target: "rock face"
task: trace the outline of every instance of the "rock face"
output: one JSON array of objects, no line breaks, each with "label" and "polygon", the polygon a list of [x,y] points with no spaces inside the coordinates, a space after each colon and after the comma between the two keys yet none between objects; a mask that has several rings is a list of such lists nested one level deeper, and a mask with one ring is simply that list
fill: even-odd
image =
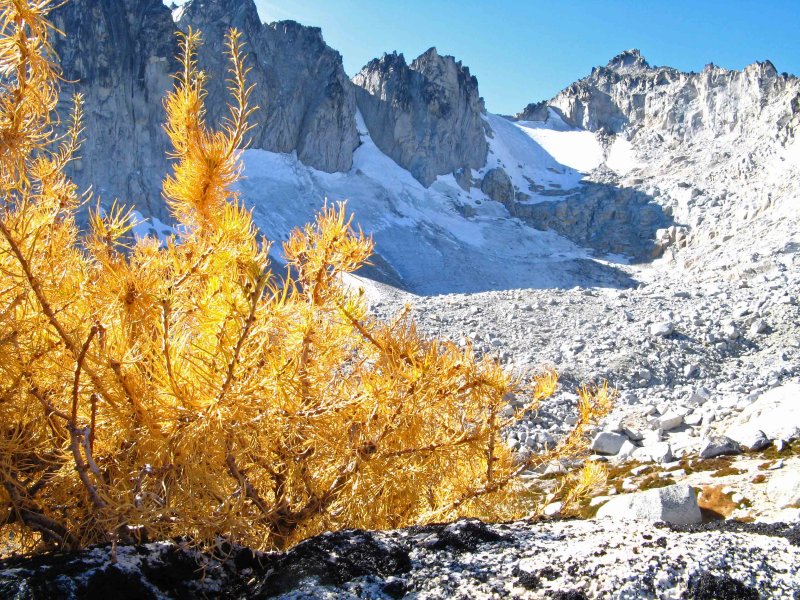
[{"label": "rock face", "polygon": [[435,48],[431,48],[408,65],[402,54],[388,54],[367,64],[354,78],[357,103],[372,137],[379,148],[426,186],[430,185],[436,177],[463,168],[480,168],[485,164],[488,149],[482,116],[485,110],[482,98],[479,96],[477,79],[470,75],[469,69],[450,56],[440,56]]},{"label": "rock face", "polygon": [[262,25],[253,0],[194,0],[186,5],[177,24],[183,30],[190,27],[201,30],[205,41],[199,52],[200,66],[213,76],[208,87],[208,113],[213,121],[225,116],[227,95],[224,74],[228,65],[224,39],[226,32],[233,26],[242,32],[247,67],[251,69],[247,80],[254,85],[252,104],[260,107],[252,117],[251,147],[284,153],[296,151],[300,160],[310,166],[326,172],[348,171],[352,165],[352,153],[359,143],[355,120],[356,105],[352,86],[343,69],[341,56],[324,43],[320,28],[303,26],[291,20]]},{"label": "rock face", "polygon": [[84,143],[78,154],[83,158],[70,166],[70,175],[84,189],[91,185],[106,206],[116,197],[128,204],[135,203],[141,211],[164,218],[166,210],[160,195],[162,175],[166,173],[168,140],[162,129],[164,118],[161,98],[171,85],[170,74],[175,71],[177,46],[170,12],[161,0],[72,0],[56,10],[52,16],[54,24],[69,37],[56,36],[53,46],[60,57],[65,81],[63,88],[62,112],[68,109],[71,93],[80,92],[85,95]]},{"label": "rock face", "polygon": [[329,172],[350,170],[358,136],[355,124],[356,107],[353,87],[343,70],[341,56],[324,43],[320,30],[289,21],[262,25],[253,1],[207,0],[186,4],[177,27],[168,8],[159,0],[72,0],[54,12],[53,23],[69,36],[54,40],[66,80],[75,83],[64,85],[64,110],[72,93],[81,92],[86,96],[85,142],[80,152],[82,159],[70,167],[70,173],[83,189],[92,185],[106,206],[116,197],[128,204],[135,204],[143,214],[166,220],[167,211],[161,196],[161,182],[168,169],[169,142],[162,128],[165,117],[161,99],[172,86],[171,74],[178,70],[176,29],[191,26],[202,31],[205,43],[200,52],[201,65],[209,74],[207,110],[211,123],[227,113],[225,34],[231,26],[243,32],[250,83],[255,84],[252,103],[261,107],[252,117],[251,147],[286,153],[295,151],[305,164]]},{"label": "rock face", "polygon": [[795,571],[800,555],[798,527],[728,522],[689,526],[659,525],[605,520],[522,522],[491,525],[468,519],[449,526],[433,525],[393,531],[370,532],[350,530],[316,536],[283,553],[253,553],[243,547],[226,548],[227,562],[168,542],[116,548],[116,563],[112,560],[110,547],[96,547],[80,553],[11,558],[0,562],[0,596],[17,600],[44,598],[83,599],[87,598],[150,599],[185,598],[234,599],[257,598],[429,598],[433,600],[456,598],[733,598],[746,600],[770,597],[794,598],[800,588]]},{"label": "rock face", "polygon": [[[792,106],[793,94],[785,94],[787,90],[799,92],[796,78],[779,75],[770,61],[751,64],[742,71],[727,70],[709,63],[701,73],[685,73],[669,67],[651,67],[637,50],[629,50],[612,59],[606,66],[593,69],[590,75],[565,89],[549,102],[550,107],[558,109],[568,123],[593,131],[603,131],[616,134],[624,132],[633,137],[640,133],[661,135],[667,142],[686,142],[699,137],[712,137],[733,133],[751,138],[769,133],[772,137],[788,126],[797,112]],[[784,113],[777,125],[772,121],[771,104]]]},{"label": "rock face", "polygon": [[659,250],[653,239],[653,232],[667,224],[669,220],[663,209],[646,194],[634,189],[599,183],[586,183],[562,199],[535,203],[507,202],[506,206],[511,214],[524,219],[539,229],[551,229],[583,246],[587,246],[605,253],[625,254],[640,260],[650,260]]},{"label": "rock face", "polygon": [[744,443],[749,440],[764,437],[770,440],[791,440],[800,437],[800,383],[791,383],[772,389],[762,395],[754,402],[742,411],[735,423],[731,426],[727,432],[728,437]]},{"label": "rock face", "polygon": [[540,102],[530,103],[519,113],[514,116],[514,119],[520,121],[546,121],[548,117],[548,104],[545,100]]},{"label": "rock face", "polygon": [[[629,50],[612,59],[606,66],[593,68],[591,74],[571,85],[546,103],[531,104],[514,118],[519,121],[540,121],[547,106],[571,126],[594,132],[604,151],[604,163],[584,180],[607,187],[599,198],[593,186],[576,189],[566,201],[582,214],[576,218],[560,200],[546,200],[532,209],[523,202],[514,202],[511,211],[537,227],[551,228],[581,244],[608,252],[609,243],[596,244],[582,219],[591,213],[590,227],[598,231],[625,231],[625,236],[645,240],[622,252],[644,260],[690,248],[683,255],[687,265],[732,269],[736,266],[716,240],[735,238],[734,244],[746,248],[761,244],[764,232],[756,233],[755,221],[763,222],[763,231],[792,230],[793,207],[786,198],[794,197],[796,185],[794,145],[800,126],[800,79],[777,71],[770,62],[757,62],[738,72],[708,64],[700,73],[685,73],[669,67],[651,67],[637,50]],[[615,167],[611,159],[613,147],[629,146],[634,166]],[[640,194],[650,197],[648,202],[630,201]],[[664,210],[661,220],[652,211]]]}]

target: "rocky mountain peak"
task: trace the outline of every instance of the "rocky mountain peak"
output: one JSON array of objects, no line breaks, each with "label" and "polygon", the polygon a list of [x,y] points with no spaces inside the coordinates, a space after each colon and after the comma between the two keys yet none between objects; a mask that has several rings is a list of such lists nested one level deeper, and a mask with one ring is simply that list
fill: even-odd
[{"label": "rocky mountain peak", "polygon": [[[451,55],[440,55],[435,47],[432,47],[411,62],[411,69],[421,73],[433,81],[444,82],[453,80],[453,74],[459,86],[463,87],[470,93],[478,96],[479,101],[483,106],[483,99],[479,97],[477,78],[471,75],[469,69]],[[485,108],[481,108],[484,113]]]},{"label": "rocky mountain peak", "polygon": [[435,48],[430,48],[408,65],[403,55],[398,53],[384,54],[381,59],[371,61],[354,78],[358,107],[377,146],[427,187],[439,176],[464,168],[480,168],[485,164],[488,146],[485,136],[482,116],[485,111],[483,100],[479,95],[477,79],[454,56],[441,56]]},{"label": "rocky mountain peak", "polygon": [[251,102],[259,108],[250,120],[255,126],[252,132],[252,147],[283,153],[296,152],[304,163],[320,170],[330,172],[349,170],[352,164],[352,153],[359,141],[355,124],[355,100],[351,85],[344,71],[340,54],[324,43],[320,28],[304,26],[294,21],[282,21],[265,25],[261,23],[253,0],[193,0],[176,24],[183,30],[190,26],[203,31],[206,42],[200,49],[199,58],[201,67],[215,76],[208,85],[208,112],[213,121],[226,115],[227,88],[224,75],[228,65],[223,40],[229,28],[234,27],[242,31],[250,83],[255,85]]},{"label": "rocky mountain peak", "polygon": [[390,53],[383,53],[381,57],[373,59],[363,67],[361,72],[381,72],[386,74],[398,68],[401,72],[407,72],[408,66],[404,54],[394,51]]},{"label": "rocky mountain peak", "polygon": [[745,67],[744,72],[747,73],[757,73],[762,76],[771,78],[778,76],[778,71],[772,62],[768,60],[763,61],[757,61]]},{"label": "rocky mountain peak", "polygon": [[215,23],[220,27],[236,27],[242,29],[253,29],[260,28],[261,22],[255,3],[251,0],[189,0],[182,11],[180,21],[185,22],[196,22],[201,21],[206,24]]},{"label": "rocky mountain peak", "polygon": [[520,112],[514,115],[512,118],[518,121],[545,121],[548,116],[548,105],[547,101],[540,101],[538,102],[530,103]]},{"label": "rocky mountain peak", "polygon": [[321,28],[308,26],[303,25],[293,20],[286,20],[269,23],[264,26],[280,34],[284,35],[294,43],[301,43],[310,46],[316,46],[320,52],[327,50],[335,52],[324,41]]},{"label": "rocky mountain peak", "polygon": [[624,71],[646,69],[651,67],[638,49],[630,49],[624,51],[617,55],[608,62],[606,68],[617,71]]},{"label": "rocky mountain peak", "polygon": [[678,144],[706,137],[713,139],[723,135],[744,136],[766,138],[775,138],[775,123],[789,122],[791,117],[788,99],[799,89],[796,77],[780,77],[770,61],[752,63],[741,71],[723,69],[711,64],[700,73],[689,73],[666,67],[651,67],[637,50],[628,50],[613,58],[607,66],[593,69],[590,75],[566,88],[547,104],[561,112],[568,123],[589,130],[634,136],[643,131]]}]

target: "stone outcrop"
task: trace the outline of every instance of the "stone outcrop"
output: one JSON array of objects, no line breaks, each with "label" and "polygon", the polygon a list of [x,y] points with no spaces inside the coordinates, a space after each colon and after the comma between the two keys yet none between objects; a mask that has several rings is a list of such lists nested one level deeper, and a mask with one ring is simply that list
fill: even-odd
[{"label": "stone outcrop", "polygon": [[627,520],[638,520],[659,521],[680,525],[699,524],[702,519],[695,492],[690,486],[682,484],[659,488],[631,494],[616,496],[600,508],[597,514],[598,518],[613,518]]},{"label": "stone outcrop", "polygon": [[568,195],[557,200],[534,203],[516,202],[505,202],[512,215],[522,218],[539,229],[551,229],[585,247],[589,247],[604,253],[623,254],[639,260],[649,260],[659,252],[659,246],[653,241],[654,232],[668,224],[670,219],[661,206],[648,196],[636,189],[596,183],[586,183]]},{"label": "stone outcrop", "polygon": [[538,102],[528,104],[522,111],[514,116],[514,119],[520,121],[546,121],[548,117],[548,104],[545,100]]},{"label": "stone outcrop", "polygon": [[800,557],[797,528],[781,523],[771,525],[729,522],[683,526],[599,519],[592,521],[569,520],[529,521],[491,525],[466,519],[450,525],[430,525],[399,530],[374,532],[348,530],[316,536],[285,552],[265,554],[238,547],[222,546],[228,561],[174,542],[117,547],[113,556],[110,545],[75,553],[56,553],[33,557],[14,557],[0,561],[0,595],[18,600],[45,598],[83,599],[98,598],[191,598],[226,599],[269,598],[489,598],[638,598],[662,597],[758,599],[764,597],[793,598],[799,588],[793,566]]},{"label": "stone outcrop", "polygon": [[[569,125],[595,132],[607,153],[620,137],[630,144],[630,151],[636,158],[635,173],[607,176],[604,164],[588,177],[596,183],[610,184],[599,199],[596,185],[578,187],[570,193],[571,208],[556,200],[532,207],[518,205],[509,209],[539,228],[550,227],[581,244],[601,248],[622,245],[604,240],[598,245],[590,240],[603,229],[615,238],[620,226],[651,246],[641,246],[634,256],[644,259],[665,255],[671,261],[679,252],[685,265],[695,270],[706,264],[733,270],[737,262],[727,259],[725,249],[735,244],[747,249],[760,245],[766,237],[756,229],[773,232],[777,227],[790,232],[797,167],[792,152],[800,125],[800,79],[785,73],[779,74],[770,61],[752,63],[741,71],[727,70],[709,63],[699,74],[650,65],[637,50],[626,51],[613,58],[606,66],[594,68],[588,76],[572,84],[545,104]],[[627,185],[661,205],[669,219],[655,219],[654,208],[633,201]],[[531,121],[542,103],[530,105],[514,118]],[[637,204],[647,209],[643,215],[635,214]],[[587,208],[592,216],[574,214]]]},{"label": "stone outcrop", "polygon": [[408,171],[425,186],[429,186],[437,176],[463,169],[484,167],[488,149],[482,116],[485,109],[479,93],[477,79],[470,75],[469,69],[450,56],[440,56],[435,48],[431,48],[408,65],[402,54],[388,54],[367,64],[353,79],[356,86],[357,103],[373,140],[380,149]]},{"label": "stone outcrop", "polygon": [[162,177],[166,173],[168,140],[162,129],[164,114],[161,99],[172,83],[170,75],[178,67],[175,58],[177,47],[170,10],[159,0],[72,0],[56,10],[52,16],[53,23],[69,37],[56,36],[54,47],[60,58],[64,76],[62,114],[69,109],[72,93],[81,92],[85,97],[84,143],[79,153],[82,159],[69,166],[69,173],[84,190],[93,184],[95,194],[108,206],[116,197],[128,204],[135,203],[140,211],[164,218],[166,210],[160,194]]},{"label": "stone outcrop", "polygon": [[352,153],[359,143],[355,120],[356,105],[352,85],[344,71],[340,54],[325,44],[319,28],[303,26],[291,20],[262,25],[253,0],[194,0],[186,5],[177,24],[183,30],[190,26],[203,32],[204,42],[199,54],[201,68],[214,75],[208,86],[209,115],[213,121],[225,116],[227,96],[225,76],[228,63],[224,35],[232,26],[241,31],[247,57],[246,66],[251,69],[247,80],[254,85],[252,103],[259,107],[251,118],[254,128],[251,133],[252,147],[283,153],[297,152],[299,160],[310,166],[327,172],[348,171],[352,165]]}]

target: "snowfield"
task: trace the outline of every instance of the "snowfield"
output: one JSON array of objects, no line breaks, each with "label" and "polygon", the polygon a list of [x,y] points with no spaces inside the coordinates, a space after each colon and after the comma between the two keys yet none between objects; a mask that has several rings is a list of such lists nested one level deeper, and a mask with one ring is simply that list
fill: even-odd
[{"label": "snowfield", "polygon": [[[308,223],[323,204],[345,201],[356,225],[375,238],[377,254],[364,274],[416,294],[427,295],[519,288],[565,288],[582,285],[618,286],[626,277],[617,266],[593,257],[591,253],[551,231],[540,231],[511,216],[503,205],[491,200],[476,187],[464,192],[452,175],[441,176],[427,189],[375,146],[361,116],[357,115],[361,144],[354,154],[353,168],[347,173],[325,173],[303,165],[296,156],[251,149],[244,152],[244,178],[238,186],[247,205],[253,207],[254,221],[268,238],[279,242],[287,239],[290,230]],[[559,119],[552,129],[533,129],[490,114],[486,119],[492,130],[489,167],[504,166],[515,185],[527,190],[531,182],[544,182],[548,189],[570,189],[579,186],[584,173],[560,162],[552,154],[575,139],[595,138],[592,134],[568,129]],[[581,159],[578,166],[591,167],[589,159]],[[280,259],[280,247],[275,245],[276,258]],[[530,131],[542,136],[540,143]],[[600,152],[598,143],[595,148],[586,151]]]}]

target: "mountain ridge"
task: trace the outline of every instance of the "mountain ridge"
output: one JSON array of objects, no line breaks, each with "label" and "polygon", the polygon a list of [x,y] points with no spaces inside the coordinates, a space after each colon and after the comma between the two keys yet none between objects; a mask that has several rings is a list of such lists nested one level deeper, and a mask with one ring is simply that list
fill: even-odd
[{"label": "mountain ridge", "polygon": [[[142,215],[167,222],[169,216],[160,195],[160,182],[168,167],[160,98],[171,85],[175,30],[191,26],[205,31],[200,64],[214,75],[209,82],[208,115],[213,121],[226,113],[223,35],[231,24],[242,29],[259,111],[255,115],[252,149],[297,157],[293,168],[319,183],[301,193],[312,195],[304,201],[277,179],[248,170],[292,208],[306,203],[357,197],[368,188],[395,206],[424,203],[439,210],[406,220],[407,227],[433,232],[470,256],[469,240],[459,236],[458,228],[496,227],[490,238],[500,240],[500,219],[518,219],[533,231],[550,230],[599,256],[623,256],[645,264],[663,254],[700,273],[700,266],[725,257],[715,240],[730,237],[745,249],[752,229],[733,217],[742,212],[765,226],[787,211],[794,190],[796,133],[800,125],[800,88],[796,77],[779,75],[768,61],[735,72],[710,66],[698,74],[651,66],[638,49],[623,51],[549,100],[532,104],[507,120],[487,114],[477,78],[457,58],[439,54],[434,46],[409,63],[402,54],[392,53],[369,62],[351,81],[343,70],[341,55],[326,44],[320,29],[289,22],[261,23],[253,1],[192,0],[173,13],[156,0],[139,3],[104,0],[75,0],[56,11],[57,24],[67,31],[90,29],[57,45],[67,75],[86,66],[80,57],[90,55],[99,67],[81,74],[77,88],[87,93],[87,142],[72,175],[83,188],[92,183],[105,206],[115,197],[134,204]],[[356,156],[366,136],[383,158],[385,180],[404,181],[407,172],[422,185],[390,187],[375,174],[369,187],[362,186]],[[420,266],[462,290],[465,283],[441,264],[433,247]],[[400,256],[387,272],[418,272]],[[315,174],[313,170],[346,177],[354,189]],[[500,264],[508,282],[523,263]],[[267,201],[253,189],[244,201],[255,204]],[[396,250],[383,246],[378,233],[378,254],[398,256]],[[114,39],[139,41],[109,46],[112,29]],[[87,26],[86,14],[103,16]],[[378,220],[365,215],[365,222],[381,228]],[[786,229],[793,216],[777,225]],[[279,239],[285,232],[269,228]]]}]

